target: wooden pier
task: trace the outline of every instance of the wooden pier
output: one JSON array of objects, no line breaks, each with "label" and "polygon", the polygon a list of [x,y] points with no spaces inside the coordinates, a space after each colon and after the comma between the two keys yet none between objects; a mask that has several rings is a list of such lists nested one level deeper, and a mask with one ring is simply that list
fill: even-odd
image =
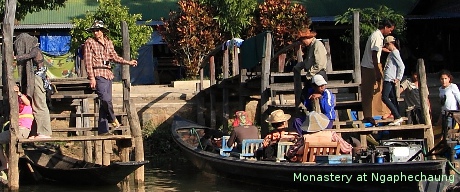
[{"label": "wooden pier", "polygon": [[[220,46],[208,54],[201,65],[200,75],[202,82],[205,76],[204,71],[210,71],[206,76],[210,77],[211,87],[205,90],[198,86],[201,91],[198,100],[201,104],[210,103],[207,107],[198,107],[197,112],[199,123],[204,125],[205,113],[210,120],[208,126],[215,128],[219,127],[216,122],[216,115],[221,116],[223,131],[227,132],[228,122],[230,118],[229,97],[237,95],[239,99],[238,109],[233,106],[233,110],[244,110],[249,99],[259,101],[254,124],[261,125],[261,136],[264,137],[268,132],[268,123],[264,122],[270,112],[276,109],[282,109],[295,117],[299,117],[304,109],[300,99],[305,73],[285,71],[285,67],[294,59],[296,63],[302,61],[303,55],[299,41],[294,43],[273,54],[271,32],[265,32],[244,41],[239,49],[235,46]],[[326,71],[329,80],[327,86],[336,96],[336,111],[342,111],[353,110],[358,112],[358,119],[363,119],[360,90],[361,86],[361,81],[359,39],[359,14],[355,13],[353,29],[354,33],[354,64],[352,68],[343,70],[335,70],[330,55],[330,40],[322,39],[327,51],[328,60]],[[366,135],[376,131],[389,131],[393,132],[410,131],[415,138],[427,138],[428,149],[434,147],[434,138],[429,113],[425,113],[427,125],[418,125],[404,124],[400,126],[383,126],[372,128],[366,128],[361,120],[343,119],[338,115],[333,130],[339,133],[354,133],[359,135],[363,147],[367,147]],[[419,60],[418,66],[422,85],[420,87],[422,100],[427,100],[428,92],[426,85],[425,69],[423,60]],[[245,43],[253,42],[254,38],[261,45],[245,46]],[[251,60],[250,54],[257,58],[253,63],[244,60]],[[217,106],[217,97],[221,97],[222,106]],[[380,120],[381,124],[392,120]],[[253,50],[258,46],[264,50]],[[424,110],[429,109],[425,103]],[[222,114],[217,114],[216,111],[222,111]],[[290,126],[294,118],[290,118]],[[218,80],[219,73],[222,78]]]},{"label": "wooden pier", "polygon": [[[98,99],[95,91],[90,88],[83,64],[81,73],[83,77],[60,79],[52,79],[52,83],[57,87],[57,93],[52,96],[53,103],[60,108],[65,108],[70,109],[71,113],[61,113],[55,114],[50,111],[51,120],[62,120],[70,124],[65,127],[52,129],[52,134],[51,138],[45,139],[19,139],[16,135],[15,131],[18,126],[18,102],[17,95],[9,93],[14,93],[13,88],[15,81],[12,74],[13,68],[13,40],[12,33],[13,22],[9,21],[3,23],[4,51],[4,62],[2,63],[3,79],[2,83],[3,93],[3,110],[4,119],[9,119],[11,123],[11,140],[9,146],[9,154],[8,185],[9,189],[14,190],[19,189],[19,171],[18,165],[19,159],[23,154],[22,144],[31,143],[77,142],[82,142],[83,150],[83,160],[103,165],[110,165],[111,159],[113,142],[116,143],[121,161],[144,161],[144,153],[141,128],[135,105],[130,98],[130,81],[129,66],[123,65],[122,72],[123,94],[123,108],[121,112],[117,113],[117,119],[121,122],[123,126],[116,128],[111,127],[110,130],[115,135],[101,136],[97,136],[98,103]],[[123,58],[130,60],[129,34],[126,22],[122,22],[123,46]],[[134,178],[136,184],[143,184],[144,180],[144,167],[142,166],[135,171]],[[30,83],[31,78],[23,78],[21,79],[29,79],[20,83],[23,85],[29,85],[21,92],[33,93],[33,88]],[[17,66],[23,70],[29,69],[33,64],[30,60],[24,65]],[[32,70],[26,70],[31,71],[25,75],[29,77],[34,77]],[[10,19],[14,17],[14,11],[8,13],[13,14],[5,17]]]}]

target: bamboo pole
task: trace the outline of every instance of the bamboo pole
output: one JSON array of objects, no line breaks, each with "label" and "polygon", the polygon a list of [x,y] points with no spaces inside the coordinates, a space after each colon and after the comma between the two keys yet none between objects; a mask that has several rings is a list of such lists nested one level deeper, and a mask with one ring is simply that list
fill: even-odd
[{"label": "bamboo pole", "polygon": [[431,116],[429,111],[430,109],[429,105],[428,100],[429,91],[427,85],[426,73],[424,64],[424,60],[420,58],[420,59],[417,60],[417,69],[419,77],[419,78],[420,100],[424,119],[425,119],[426,125],[430,125],[430,128],[426,129],[424,134],[426,139],[427,139],[427,145],[430,150],[434,147],[434,137],[433,130],[431,120]]},{"label": "bamboo pole", "polygon": [[[223,95],[222,108],[222,115],[223,119],[222,123],[223,127],[223,132],[226,133],[228,132],[229,111],[229,93],[228,86],[226,85],[224,85],[222,95]],[[228,79],[229,77],[229,51],[228,47],[225,47],[223,59],[223,77],[224,79]]]},{"label": "bamboo pole", "polygon": [[3,63],[6,67],[7,84],[8,100],[10,105],[10,109],[9,113],[10,117],[10,131],[11,137],[9,145],[9,166],[8,173],[9,179],[8,186],[10,190],[19,190],[19,171],[18,169],[19,155],[16,147],[18,142],[17,141],[16,130],[19,126],[18,122],[19,116],[18,97],[14,92],[13,87],[15,86],[15,82],[13,78],[13,41],[14,25],[17,0],[5,0],[4,18],[2,27],[3,31],[3,38],[4,52],[2,53],[3,57]]},{"label": "bamboo pole", "polygon": [[[295,102],[296,112],[296,116],[299,116],[300,111],[298,110],[299,108],[300,110],[302,101],[301,102],[302,87],[301,74],[301,70],[295,70],[294,68],[293,72],[294,76],[294,88]],[[300,44],[296,47],[297,55],[297,62],[303,62],[302,47]]]},{"label": "bamboo pole", "polygon": [[211,56],[209,59],[210,80],[210,85],[211,87],[209,92],[210,96],[210,127],[212,128],[216,128],[216,109],[215,111],[216,104],[216,100],[214,92],[215,88],[212,86],[216,84],[215,73],[215,65],[214,56]]}]

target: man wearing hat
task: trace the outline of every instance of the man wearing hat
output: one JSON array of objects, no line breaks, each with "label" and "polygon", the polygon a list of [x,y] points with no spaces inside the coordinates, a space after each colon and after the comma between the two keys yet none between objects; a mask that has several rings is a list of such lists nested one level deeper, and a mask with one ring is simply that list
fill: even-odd
[{"label": "man wearing hat", "polygon": [[[329,124],[325,127],[329,129],[333,127],[333,123],[336,118],[335,107],[335,96],[330,90],[326,89],[327,82],[322,75],[317,74],[313,76],[312,81],[312,88],[307,89],[306,98],[303,102],[304,106],[306,107],[308,111],[313,111],[312,101],[319,98],[319,104],[321,112],[329,119]],[[307,117],[303,116],[295,119],[294,123],[294,127],[299,132],[297,133],[302,134],[301,126]]]},{"label": "man wearing hat", "polygon": [[303,61],[296,64],[294,68],[295,70],[300,71],[303,69],[307,72],[306,77],[307,81],[305,86],[309,87],[309,80],[311,80],[313,76],[317,74],[321,74],[327,80],[326,72],[327,56],[327,52],[325,47],[323,43],[319,40],[315,38],[317,34],[314,29],[307,28],[303,28],[298,32],[299,39],[304,47],[305,47],[304,52]]},{"label": "man wearing hat", "polygon": [[271,124],[274,129],[274,130],[269,133],[264,139],[263,144],[264,152],[263,157],[264,155],[264,159],[269,159],[269,160],[276,157],[277,147],[277,143],[282,139],[290,140],[294,140],[296,135],[298,134],[294,133],[289,133],[287,129],[288,129],[288,121],[291,117],[291,115],[289,114],[285,114],[283,110],[279,109],[274,111],[273,111],[266,120],[266,122],[271,123]]},{"label": "man wearing hat", "polygon": [[112,100],[112,82],[113,76],[111,62],[128,65],[137,66],[137,61],[133,60],[129,61],[125,60],[116,53],[112,41],[106,37],[104,33],[109,32],[102,21],[96,20],[91,27],[87,29],[87,31],[93,33],[93,37],[86,39],[84,46],[84,60],[91,88],[95,88],[101,103],[100,104],[98,126],[98,135],[110,135],[108,127],[109,121],[115,127],[119,127],[120,125],[114,114]]}]

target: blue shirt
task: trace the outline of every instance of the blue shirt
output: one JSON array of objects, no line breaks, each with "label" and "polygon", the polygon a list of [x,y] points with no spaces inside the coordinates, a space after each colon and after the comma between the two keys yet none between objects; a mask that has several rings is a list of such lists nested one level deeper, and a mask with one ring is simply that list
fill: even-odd
[{"label": "blue shirt", "polygon": [[[320,104],[321,112],[326,115],[329,119],[330,120],[334,120],[336,119],[335,106],[335,97],[333,93],[327,89],[325,89],[325,90],[322,94],[321,93],[322,97],[320,100]],[[307,93],[306,96],[306,98],[303,103],[308,110],[311,111],[313,110],[312,104],[310,99],[307,99],[313,94],[314,90],[313,88],[309,88]]]}]

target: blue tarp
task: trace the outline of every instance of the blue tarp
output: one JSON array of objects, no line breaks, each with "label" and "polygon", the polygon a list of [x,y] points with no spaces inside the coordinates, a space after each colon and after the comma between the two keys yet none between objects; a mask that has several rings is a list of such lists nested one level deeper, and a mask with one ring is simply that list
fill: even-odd
[{"label": "blue tarp", "polygon": [[40,46],[41,50],[49,55],[56,56],[60,56],[64,55],[68,53],[70,49],[70,45],[71,37],[68,32],[48,32],[40,35],[40,40],[39,38]]},{"label": "blue tarp", "polygon": [[134,85],[144,85],[155,84],[155,76],[154,72],[155,68],[157,65],[157,60],[153,55],[153,46],[151,45],[143,45],[138,51],[139,55],[138,60],[137,58],[138,63],[137,67],[130,67],[131,84]]}]

